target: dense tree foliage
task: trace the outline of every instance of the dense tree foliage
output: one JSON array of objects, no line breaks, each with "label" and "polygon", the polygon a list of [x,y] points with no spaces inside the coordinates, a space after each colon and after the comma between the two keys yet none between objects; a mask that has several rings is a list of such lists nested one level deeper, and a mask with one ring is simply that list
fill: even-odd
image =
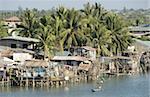
[{"label": "dense tree foliage", "polygon": [[117,10],[117,12],[118,14],[125,18],[126,22],[128,22],[128,25],[137,26],[143,24],[150,24],[150,9],[136,9],[138,10],[132,9],[128,9],[124,8],[124,9],[118,12]]},{"label": "dense tree foliage", "polygon": [[91,6],[89,3],[85,4],[83,9],[79,10],[73,9],[75,8],[69,9],[62,7],[57,8],[50,11],[39,11],[35,9],[31,10],[27,9],[20,12],[19,15],[22,21],[22,24],[18,26],[20,33],[18,33],[22,36],[37,38],[41,40],[40,46],[44,51],[46,56],[50,56],[55,51],[53,50],[58,50],[63,51],[64,47],[68,49],[75,46],[82,46],[84,45],[91,46],[97,49],[98,56],[108,56],[120,54],[123,51],[129,46],[132,41],[131,37],[129,35],[124,19],[122,18],[118,15],[110,11],[105,10],[100,4],[96,3],[92,5]]},{"label": "dense tree foliage", "polygon": [[7,29],[7,28],[2,21],[1,19],[0,22],[0,38],[8,36]]}]

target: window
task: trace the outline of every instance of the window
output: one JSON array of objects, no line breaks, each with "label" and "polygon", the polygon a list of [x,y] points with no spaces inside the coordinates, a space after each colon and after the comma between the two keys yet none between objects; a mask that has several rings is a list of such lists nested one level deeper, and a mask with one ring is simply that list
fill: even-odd
[{"label": "window", "polygon": [[11,44],[11,48],[16,48],[16,44]]},{"label": "window", "polygon": [[27,48],[29,46],[27,44],[23,44],[23,48]]}]

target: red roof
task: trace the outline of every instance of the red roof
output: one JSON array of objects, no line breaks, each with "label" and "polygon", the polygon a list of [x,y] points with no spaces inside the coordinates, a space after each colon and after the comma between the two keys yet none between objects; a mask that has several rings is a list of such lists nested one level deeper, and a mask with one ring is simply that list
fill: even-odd
[{"label": "red roof", "polygon": [[7,19],[4,20],[7,22],[20,22],[21,21],[18,17],[14,16],[12,17],[11,17]]}]

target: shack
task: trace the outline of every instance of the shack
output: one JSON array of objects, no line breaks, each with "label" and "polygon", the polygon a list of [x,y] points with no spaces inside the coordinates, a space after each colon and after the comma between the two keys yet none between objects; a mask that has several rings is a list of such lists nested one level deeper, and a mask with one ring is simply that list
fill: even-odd
[{"label": "shack", "polygon": [[130,34],[136,37],[147,36],[149,36],[150,38],[150,24],[147,24],[138,26],[129,27],[129,31],[132,33]]},{"label": "shack", "polygon": [[46,71],[49,66],[49,63],[47,61],[41,60],[26,60],[23,65],[22,67],[24,68],[22,68],[24,72],[23,75],[25,77],[30,77],[28,78],[33,77],[44,77],[47,72],[48,71]]},{"label": "shack", "polygon": [[91,59],[88,58],[79,56],[55,56],[50,60],[53,62],[58,62],[65,65],[75,66],[79,66],[80,63]]},{"label": "shack", "polygon": [[27,37],[15,36],[9,36],[7,37],[1,38],[0,41],[0,46],[3,46],[13,48],[19,48],[23,49],[34,50],[36,46],[36,44],[40,41],[37,39]]},{"label": "shack", "polygon": [[[21,20],[17,17],[16,16],[10,17],[4,20],[4,24],[8,27],[8,32],[9,34],[12,33],[13,36],[15,33],[12,31],[15,30],[17,28],[17,25],[20,25],[21,24]],[[13,33],[12,32],[13,32]]]}]

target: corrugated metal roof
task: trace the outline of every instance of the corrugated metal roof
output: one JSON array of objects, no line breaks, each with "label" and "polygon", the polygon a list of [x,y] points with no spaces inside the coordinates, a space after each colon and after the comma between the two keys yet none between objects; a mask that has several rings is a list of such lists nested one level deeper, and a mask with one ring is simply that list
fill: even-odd
[{"label": "corrugated metal roof", "polygon": [[135,41],[145,46],[150,48],[150,41],[143,41],[138,39],[134,39]]},{"label": "corrugated metal roof", "polygon": [[18,17],[14,16],[6,19],[5,20],[5,21],[12,22],[20,22],[21,21]]},{"label": "corrugated metal roof", "polygon": [[4,67],[9,65],[7,64],[13,64],[14,62],[9,61],[5,61],[4,58],[0,58],[0,67]]},{"label": "corrugated metal roof", "polygon": [[143,25],[141,26],[129,27],[129,30],[132,31],[150,31],[150,25],[144,26]]},{"label": "corrugated metal roof", "polygon": [[66,60],[75,61],[86,61],[90,59],[84,57],[78,56],[55,56],[50,60],[55,61],[68,61]]},{"label": "corrugated metal roof", "polygon": [[10,37],[5,37],[0,39],[1,40],[16,40],[20,41],[33,42],[40,42],[38,39],[26,37],[16,36],[8,36]]},{"label": "corrugated metal roof", "polygon": [[11,50],[11,48],[6,46],[0,46],[0,52],[6,50]]},{"label": "corrugated metal roof", "polygon": [[91,51],[95,51],[97,49],[87,46],[82,46],[81,48]]}]

